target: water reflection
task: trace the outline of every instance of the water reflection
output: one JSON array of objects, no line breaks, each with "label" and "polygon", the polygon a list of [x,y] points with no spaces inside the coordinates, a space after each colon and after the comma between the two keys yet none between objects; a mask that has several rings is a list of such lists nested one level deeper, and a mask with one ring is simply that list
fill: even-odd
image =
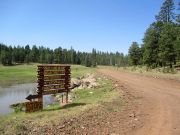
[{"label": "water reflection", "polygon": [[24,98],[30,94],[32,94],[36,92],[36,90],[37,84],[35,83],[29,83],[27,84],[20,84],[12,86],[5,88],[1,88],[0,86],[0,115],[5,114],[7,114],[13,111],[14,110],[9,107],[12,104],[21,102],[28,101]]}]

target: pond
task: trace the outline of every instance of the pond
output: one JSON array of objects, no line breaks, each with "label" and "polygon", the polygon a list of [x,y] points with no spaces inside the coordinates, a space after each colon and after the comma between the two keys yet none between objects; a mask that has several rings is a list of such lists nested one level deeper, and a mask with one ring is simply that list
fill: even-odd
[{"label": "pond", "polygon": [[[0,115],[3,115],[8,114],[14,111],[11,107],[10,109],[10,105],[13,104],[21,102],[29,101],[25,99],[29,94],[34,94],[36,93],[37,85],[36,83],[27,83],[25,84],[20,84],[8,87],[0,87]],[[44,96],[43,98],[44,104],[43,102],[43,106],[45,106],[53,102],[52,96]]]}]

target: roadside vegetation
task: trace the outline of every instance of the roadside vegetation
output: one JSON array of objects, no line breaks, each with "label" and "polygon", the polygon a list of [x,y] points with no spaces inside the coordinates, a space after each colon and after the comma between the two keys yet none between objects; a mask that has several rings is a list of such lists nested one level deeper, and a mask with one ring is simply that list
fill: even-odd
[{"label": "roadside vegetation", "polygon": [[[97,107],[103,103],[107,103],[112,101],[117,98],[119,99],[120,95],[120,93],[114,89],[112,82],[108,79],[105,77],[99,76],[98,75],[97,80],[100,85],[96,88],[86,89],[78,89],[71,92],[71,96],[74,97],[72,103],[63,106],[59,106],[57,103],[49,106],[42,111],[37,112],[28,114],[23,112],[13,113],[6,116],[0,116],[0,134],[22,134],[31,132],[36,132],[37,129],[39,133],[40,132],[46,132],[44,131],[39,131],[42,127],[46,127],[57,126],[57,125],[64,126],[60,124],[63,120],[67,119],[71,119],[73,117],[77,117],[82,113],[86,113],[86,110],[93,109],[91,108]],[[121,110],[122,106],[119,106]],[[121,100],[123,106],[123,100],[122,101]]]},{"label": "roadside vegetation", "polygon": [[104,68],[111,69],[119,71],[128,72],[132,73],[141,74],[146,76],[150,76],[156,78],[158,78],[171,79],[180,81],[180,70],[178,69],[166,67],[164,68],[165,67],[160,68],[162,67],[156,68],[149,68],[146,66],[142,66],[138,65],[140,66],[135,66],[121,67],[105,66],[99,66],[99,68]]}]

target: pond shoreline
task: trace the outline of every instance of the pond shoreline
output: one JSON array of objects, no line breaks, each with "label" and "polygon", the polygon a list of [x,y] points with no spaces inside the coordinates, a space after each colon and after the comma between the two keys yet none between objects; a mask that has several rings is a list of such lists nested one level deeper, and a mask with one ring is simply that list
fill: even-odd
[{"label": "pond shoreline", "polygon": [[26,83],[22,84],[16,84],[11,86],[3,87],[0,86],[0,115],[5,115],[10,113],[13,112],[13,109],[11,108],[10,107],[11,104],[23,102],[28,101],[24,98],[30,94],[31,94],[35,93],[37,88],[36,89],[37,85],[36,83]]}]

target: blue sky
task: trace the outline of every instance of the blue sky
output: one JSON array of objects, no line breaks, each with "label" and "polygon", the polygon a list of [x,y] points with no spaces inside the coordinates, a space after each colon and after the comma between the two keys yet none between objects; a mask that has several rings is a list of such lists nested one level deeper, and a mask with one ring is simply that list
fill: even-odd
[{"label": "blue sky", "polygon": [[12,45],[27,45],[25,44],[33,45],[35,44],[39,46],[42,45],[53,49],[60,46],[68,49],[72,46],[75,50],[86,51],[91,51],[93,47],[98,50],[105,51],[120,52],[127,53],[131,42],[136,41],[142,44],[142,39],[145,31],[150,24],[155,20],[154,16],[158,13],[163,2],[163,0],[0,0],[0,42],[5,44]]}]

